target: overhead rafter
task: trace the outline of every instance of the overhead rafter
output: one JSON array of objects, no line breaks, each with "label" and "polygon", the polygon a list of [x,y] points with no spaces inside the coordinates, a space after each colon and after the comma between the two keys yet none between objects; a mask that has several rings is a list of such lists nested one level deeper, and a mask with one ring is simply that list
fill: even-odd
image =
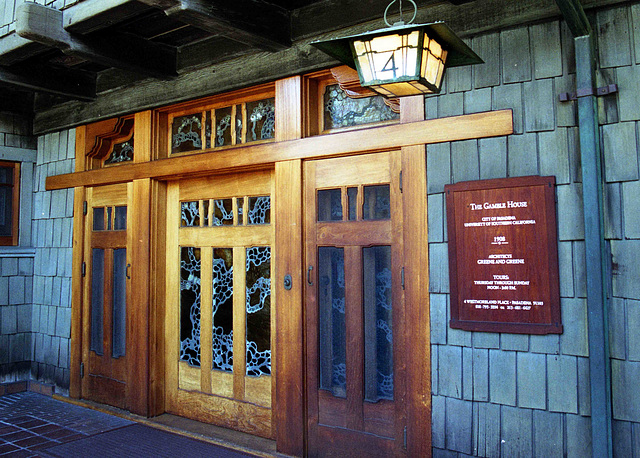
[{"label": "overhead rafter", "polygon": [[99,64],[123,69],[150,76],[162,78],[169,78],[177,75],[176,66],[176,54],[174,49],[136,37],[128,35],[119,35],[109,34],[108,39],[94,36],[90,38],[75,35],[65,30],[63,26],[63,12],[34,3],[24,3],[17,7],[16,16],[16,33],[21,37],[62,50],[66,54],[74,55]]},{"label": "overhead rafter", "polygon": [[218,34],[239,42],[267,51],[279,51],[290,47],[290,15],[287,10],[260,0],[238,0],[222,3],[203,0],[139,0],[144,4],[163,9],[167,15],[185,23],[214,34]]},{"label": "overhead rafter", "polygon": [[580,0],[555,0],[566,22],[574,37],[591,35],[591,27]]},{"label": "overhead rafter", "polygon": [[96,75],[81,71],[72,71],[50,67],[45,68],[32,66],[19,66],[8,70],[0,68],[0,86],[58,95],[82,101],[92,101],[96,99]]}]

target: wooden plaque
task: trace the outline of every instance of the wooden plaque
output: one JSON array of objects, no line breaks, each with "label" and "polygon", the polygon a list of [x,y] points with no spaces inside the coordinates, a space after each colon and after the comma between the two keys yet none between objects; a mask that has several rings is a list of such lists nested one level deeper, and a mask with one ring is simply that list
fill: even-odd
[{"label": "wooden plaque", "polygon": [[459,183],[445,186],[448,222],[450,286],[451,290],[451,327],[465,330],[533,334],[562,333],[560,310],[555,200],[555,177],[531,176]]}]

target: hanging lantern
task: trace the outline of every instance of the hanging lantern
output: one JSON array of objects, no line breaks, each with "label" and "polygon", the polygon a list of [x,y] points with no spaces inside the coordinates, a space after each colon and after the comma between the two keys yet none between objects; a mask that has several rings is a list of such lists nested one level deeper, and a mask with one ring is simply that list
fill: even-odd
[{"label": "hanging lantern", "polygon": [[[440,91],[445,69],[451,67],[481,63],[483,62],[473,51],[442,22],[416,25],[405,25],[402,21],[387,28],[352,36],[324,41],[313,42],[312,45],[329,55],[357,70],[361,85],[369,88],[386,97],[398,97],[422,94],[438,93]],[[390,4],[385,12],[385,21],[388,25],[386,17]]]}]

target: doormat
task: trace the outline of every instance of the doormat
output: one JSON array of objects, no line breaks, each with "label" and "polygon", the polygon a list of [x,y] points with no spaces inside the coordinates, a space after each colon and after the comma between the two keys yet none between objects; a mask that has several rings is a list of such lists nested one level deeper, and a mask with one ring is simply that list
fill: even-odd
[{"label": "doormat", "polygon": [[162,457],[173,458],[181,456],[189,456],[190,458],[203,457],[238,458],[253,457],[255,456],[198,440],[139,424],[135,424],[48,448],[37,452],[44,457],[69,458],[93,456],[121,458],[126,457]]}]

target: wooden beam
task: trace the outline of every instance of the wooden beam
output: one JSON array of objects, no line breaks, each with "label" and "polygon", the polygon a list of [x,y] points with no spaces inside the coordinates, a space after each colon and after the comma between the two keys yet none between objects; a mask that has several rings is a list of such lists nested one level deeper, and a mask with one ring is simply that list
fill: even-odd
[{"label": "wooden beam", "polygon": [[378,151],[407,146],[509,135],[513,133],[512,109],[399,124],[395,124],[294,140],[253,145],[165,159],[139,164],[129,164],[89,171],[48,177],[46,183],[46,190],[62,189],[79,186],[94,186],[112,183],[119,183],[145,178],[164,179],[215,173],[223,173],[233,170],[244,169],[248,170],[271,165],[279,161],[288,160],[321,158]]},{"label": "wooden beam", "polygon": [[591,27],[580,0],[555,0],[557,5],[574,37],[585,36],[591,34]]},{"label": "wooden beam", "polygon": [[78,56],[90,61],[111,67],[115,67],[154,77],[166,78],[176,76],[176,54],[175,49],[164,46],[130,35],[113,35],[86,38],[70,33],[63,28],[63,12],[34,3],[23,3],[16,9],[16,32],[21,37],[59,49],[68,54]]},{"label": "wooden beam", "polygon": [[49,67],[20,66],[14,67],[10,70],[0,69],[0,85],[21,89],[63,96],[69,98],[85,101],[92,101],[96,99],[96,76],[92,74],[78,70],[79,71],[73,71]]},{"label": "wooden beam", "polygon": [[219,3],[202,0],[179,0],[176,5],[165,10],[166,14],[182,22],[215,34],[219,34],[236,41],[267,51],[278,51],[291,46],[290,31],[290,19],[288,11],[273,4],[269,4],[260,0],[236,0],[232,2]]}]

